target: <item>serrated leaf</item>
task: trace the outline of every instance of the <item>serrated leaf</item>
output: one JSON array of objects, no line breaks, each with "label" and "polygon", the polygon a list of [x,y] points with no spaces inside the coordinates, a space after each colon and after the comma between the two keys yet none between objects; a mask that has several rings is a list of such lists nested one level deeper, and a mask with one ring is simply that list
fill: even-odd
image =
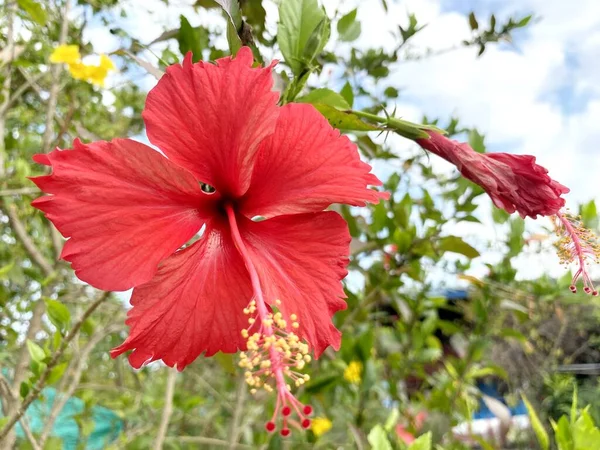
[{"label": "serrated leaf", "polygon": [[391,443],[390,443],[385,430],[381,425],[376,425],[369,433],[368,437],[368,441],[371,446],[373,450],[393,450]]},{"label": "serrated leaf", "polygon": [[17,0],[17,4],[19,5],[20,9],[24,11],[31,19],[41,26],[45,26],[47,21],[47,14],[43,7],[42,7],[40,3],[34,0]]},{"label": "serrated leaf", "polygon": [[322,104],[327,105],[338,109],[345,110],[350,109],[350,106],[341,94],[326,88],[320,88],[312,91],[308,94],[295,100],[299,103]]},{"label": "serrated leaf", "polygon": [[452,252],[464,255],[471,259],[480,256],[480,253],[474,248],[463,240],[462,238],[454,236],[448,236],[440,239],[437,243],[437,247],[439,251],[448,252]]},{"label": "serrated leaf", "polygon": [[543,450],[548,450],[550,445],[548,433],[546,431],[535,410],[525,395],[522,395],[523,402],[524,402],[528,412],[530,419],[531,425],[536,435],[538,442]]},{"label": "serrated leaf", "polygon": [[[286,62],[290,67],[296,76],[300,75],[302,72],[312,61],[307,61],[304,56],[307,45],[314,31],[323,23],[322,28],[327,21],[327,29],[329,28],[328,21],[324,11],[319,6],[317,0],[286,0],[279,3],[279,15],[280,19],[277,36],[280,49]],[[321,52],[327,41],[321,34],[313,54],[317,54]]]},{"label": "serrated leaf", "polygon": [[340,41],[347,41],[347,42],[356,40],[360,36],[361,32],[361,26],[360,22],[356,20],[357,9],[355,9],[341,18],[340,19],[337,24],[337,29]]},{"label": "serrated leaf", "polygon": [[44,351],[39,345],[32,341],[28,339],[26,342],[27,348],[29,353],[32,360],[36,362],[41,362],[45,359],[45,355],[46,356]]},{"label": "serrated leaf", "polygon": [[180,52],[185,56],[188,52],[192,52],[192,58],[193,62],[199,62],[202,58],[202,52],[204,48],[208,47],[209,42],[208,34],[204,28],[200,27],[193,28],[185,16],[181,15],[180,18],[180,26],[177,38]]},{"label": "serrated leaf", "polygon": [[329,122],[333,127],[341,130],[362,131],[369,131],[378,130],[378,128],[374,126],[362,121],[359,117],[354,114],[342,111],[328,105],[322,104],[316,104],[315,107]]},{"label": "serrated leaf", "polygon": [[45,301],[48,315],[50,320],[57,328],[61,330],[65,330],[69,326],[71,318],[70,312],[66,306],[60,302],[55,300],[50,299],[46,299]]}]

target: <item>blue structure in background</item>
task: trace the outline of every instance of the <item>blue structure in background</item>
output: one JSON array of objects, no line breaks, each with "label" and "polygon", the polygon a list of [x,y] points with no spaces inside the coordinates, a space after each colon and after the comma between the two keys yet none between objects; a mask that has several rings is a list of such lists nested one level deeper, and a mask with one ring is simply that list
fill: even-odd
[{"label": "blue structure in background", "polygon": [[[91,410],[91,420],[96,424],[91,434],[87,437],[81,436],[81,431],[76,420],[76,416],[84,412],[85,407],[83,401],[75,397],[70,397],[54,424],[51,436],[60,438],[63,442],[62,450],[76,450],[81,443],[85,443],[85,450],[102,450],[118,437],[123,428],[123,422],[112,410],[99,406],[94,406]],[[42,391],[43,397],[33,402],[26,412],[26,416],[33,433],[40,433],[52,408],[56,395],[56,390],[52,388],[47,388]],[[25,438],[23,429],[18,424],[17,432],[18,438]]]}]

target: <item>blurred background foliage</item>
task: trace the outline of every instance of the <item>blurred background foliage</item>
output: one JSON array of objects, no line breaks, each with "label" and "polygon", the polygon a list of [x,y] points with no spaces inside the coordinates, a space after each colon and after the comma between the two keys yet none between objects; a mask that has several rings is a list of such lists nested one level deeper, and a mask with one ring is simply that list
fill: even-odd
[{"label": "blurred background foliage", "polygon": [[[7,427],[9,417],[31,402],[31,407],[1,444],[0,448],[169,448],[347,448],[404,449],[418,436],[410,449],[525,448],[591,449],[600,419],[600,388],[596,376],[577,367],[600,360],[600,311],[597,300],[569,293],[570,276],[518,281],[513,259],[524,252],[543,252],[550,226],[541,234],[528,232],[528,222],[493,208],[481,189],[458,176],[433,170],[430,158],[421,150],[399,153],[392,138],[394,126],[362,121],[360,114],[391,115],[404,93],[389,85],[390,65],[437,56],[429,49],[412,46],[411,39],[427,25],[411,14],[399,18],[394,50],[352,48],[352,42],[365,32],[355,9],[328,15],[315,0],[278,1],[279,19],[268,16],[262,0],[223,1],[189,0],[197,14],[214,13],[214,26],[192,26],[196,18],[181,16],[178,29],[149,26],[143,43],[115,24],[132,0],[7,1],[0,7],[0,156],[0,394],[3,410],[0,428]],[[85,141],[129,136],[144,139],[141,115],[146,93],[139,78],[160,72],[192,51],[194,60],[213,60],[236,51],[242,44],[251,46],[258,62],[283,54],[275,79],[283,100],[313,103],[335,126],[348,133],[383,178],[392,199],[366,208],[334,207],[347,219],[352,235],[351,273],[347,280],[348,309],[334,319],[344,336],[340,352],[328,351],[308,368],[312,380],[298,392],[301,400],[314,406],[316,419],[309,431],[295,431],[288,440],[265,432],[263,426],[272,411],[274,399],[266,393],[248,394],[235,356],[220,354],[208,359],[201,356],[181,374],[156,363],[134,372],[125,358],[110,359],[108,352],[125,338],[126,295],[103,294],[78,281],[67,264],[58,260],[63,240],[30,204],[39,192],[27,178],[44,170],[31,162],[33,154],[71,146],[75,136]],[[96,53],[82,33],[91,21],[101,21],[123,44],[110,56],[119,71],[106,89],[73,78],[67,69],[49,63],[49,56],[59,44],[77,44],[83,56]],[[480,56],[491,45],[509,41],[514,30],[532,25],[530,16],[499,19],[467,15],[473,38],[449,47],[472,46]],[[503,425],[500,433],[478,437],[473,432],[459,437],[452,427],[470,421],[481,404],[485,382],[494,384],[508,406],[496,406]],[[484,130],[464,128],[456,117],[423,118],[423,123],[434,124],[467,141],[478,151],[485,152]],[[515,433],[505,411],[519,403],[524,393],[540,419],[531,421],[534,432]],[[452,231],[461,223],[491,223],[498,227],[497,239],[492,242],[455,236]],[[485,278],[465,275],[482,252],[500,252],[497,264],[488,264]],[[594,202],[579,207],[585,223],[598,232],[599,222]],[[591,406],[581,413],[576,407]]]}]

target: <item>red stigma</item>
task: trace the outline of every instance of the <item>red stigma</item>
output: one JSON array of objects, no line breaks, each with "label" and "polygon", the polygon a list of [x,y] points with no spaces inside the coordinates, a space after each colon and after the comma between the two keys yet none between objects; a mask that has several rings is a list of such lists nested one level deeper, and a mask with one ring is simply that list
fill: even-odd
[{"label": "red stigma", "polygon": [[285,437],[289,436],[291,432],[290,429],[286,428],[282,429],[280,433],[281,435],[281,436]]},{"label": "red stigma", "polygon": [[267,431],[271,433],[275,431],[276,427],[275,423],[271,421],[270,421],[266,423],[265,428]]},{"label": "red stigma", "polygon": [[303,409],[303,411],[305,415],[308,415],[312,414],[313,409],[312,408],[310,405],[305,405]]},{"label": "red stigma", "polygon": [[592,293],[593,296],[597,296],[599,295],[598,291],[594,290]]},{"label": "red stigma", "polygon": [[291,413],[291,408],[287,406],[285,406],[282,410],[282,415],[285,416],[289,416]]},{"label": "red stigma", "polygon": [[570,285],[572,286],[569,286],[570,291],[574,293],[577,293],[577,287],[574,285]]},{"label": "red stigma", "polygon": [[301,424],[304,429],[308,429],[309,428],[311,424],[311,420],[309,419],[304,419]]}]

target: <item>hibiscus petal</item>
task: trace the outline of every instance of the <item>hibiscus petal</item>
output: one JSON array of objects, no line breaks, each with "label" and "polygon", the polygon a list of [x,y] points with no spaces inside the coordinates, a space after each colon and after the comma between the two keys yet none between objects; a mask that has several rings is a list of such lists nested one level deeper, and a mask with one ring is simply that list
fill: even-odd
[{"label": "hibiscus petal", "polygon": [[31,204],[44,212],[46,216],[68,240],[60,257],[71,262],[78,278],[98,288],[106,290],[125,290],[150,280],[156,271],[159,262],[189,240],[202,226],[204,213],[200,210],[207,201],[193,175],[145,145],[131,140],[119,139],[111,142],[103,141],[87,144],[75,141],[73,150],[56,150],[47,155],[37,155],[34,159],[38,162],[52,166],[52,174],[32,179],[42,191],[51,195],[38,198]]},{"label": "hibiscus petal", "polygon": [[281,109],[275,133],[263,141],[257,157],[249,190],[241,201],[241,210],[248,217],[260,216],[271,217],[279,215],[321,211],[333,203],[344,203],[356,206],[364,206],[366,202],[377,203],[380,198],[387,198],[387,194],[368,189],[367,185],[381,185],[381,181],[374,175],[370,173],[371,167],[360,160],[356,146],[345,136],[341,136],[312,105],[302,104],[289,104]]},{"label": "hibiscus petal", "polygon": [[196,175],[197,179],[215,187],[221,193],[231,196],[243,195],[249,185],[254,157],[260,142],[274,130],[278,112],[277,102],[278,94],[272,91],[272,67],[251,69],[253,59],[251,50],[244,46],[233,61],[228,57],[217,61],[217,65],[203,62],[192,64],[190,53],[184,58],[183,65],[170,66],[166,73],[148,95],[143,115],[150,141],[157,146],[172,160],[185,167]]},{"label": "hibiscus petal", "polygon": [[129,336],[122,345],[112,350],[111,356],[115,357],[130,349],[134,350],[128,358],[132,366],[138,368],[147,362],[161,359],[168,365],[182,370],[203,352],[210,356],[219,351],[230,353],[246,347],[240,331],[248,326],[243,310],[252,299],[252,291],[248,274],[240,256],[234,246],[226,224],[218,225],[210,223],[203,237],[192,245],[165,260],[154,278],[149,282],[134,289],[131,301],[133,307],[128,313],[127,324],[131,327]]},{"label": "hibiscus petal", "polygon": [[307,340],[317,357],[330,345],[337,350],[340,344],[341,334],[333,324],[331,319],[335,312],[346,308],[345,295],[341,281],[347,275],[347,271],[350,237],[346,223],[341,216],[334,212],[320,212],[314,213],[282,216],[259,222],[254,222],[238,216],[240,233],[246,244],[250,257],[258,272],[265,300],[273,305],[276,299],[282,300],[280,309],[288,321],[291,314],[297,314],[300,327],[297,333]]}]

